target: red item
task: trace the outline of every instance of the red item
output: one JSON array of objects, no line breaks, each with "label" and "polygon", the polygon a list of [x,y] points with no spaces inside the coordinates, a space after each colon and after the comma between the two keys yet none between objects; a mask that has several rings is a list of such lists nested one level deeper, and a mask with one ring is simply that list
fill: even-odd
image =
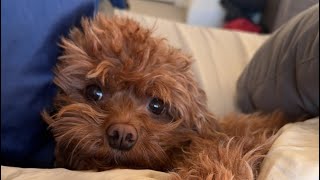
[{"label": "red item", "polygon": [[235,19],[230,21],[226,23],[225,23],[223,27],[226,29],[240,30],[243,31],[253,32],[260,33],[262,29],[261,27],[253,23],[249,20],[245,18],[237,18]]}]

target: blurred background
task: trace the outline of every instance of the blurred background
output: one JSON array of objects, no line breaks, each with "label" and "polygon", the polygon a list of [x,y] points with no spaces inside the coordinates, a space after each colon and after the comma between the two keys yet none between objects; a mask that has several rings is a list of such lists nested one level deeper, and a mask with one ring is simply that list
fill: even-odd
[{"label": "blurred background", "polygon": [[259,33],[271,33],[298,13],[319,2],[319,0],[100,0],[101,8],[106,8],[109,5],[119,9],[131,11],[135,13],[158,17],[182,23],[200,26],[222,28],[236,30]]}]

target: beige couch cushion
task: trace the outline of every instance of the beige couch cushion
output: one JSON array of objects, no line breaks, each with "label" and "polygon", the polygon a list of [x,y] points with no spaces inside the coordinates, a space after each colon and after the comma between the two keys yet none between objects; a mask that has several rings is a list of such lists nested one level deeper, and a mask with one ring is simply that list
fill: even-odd
[{"label": "beige couch cushion", "polygon": [[123,169],[111,170],[103,172],[96,172],[72,171],[65,169],[60,168],[54,169],[45,169],[23,168],[9,167],[5,166],[1,166],[1,180],[74,180],[72,179],[79,180],[151,180],[155,179],[160,180],[164,180],[169,178],[169,174],[161,172],[149,170],[137,170]]}]

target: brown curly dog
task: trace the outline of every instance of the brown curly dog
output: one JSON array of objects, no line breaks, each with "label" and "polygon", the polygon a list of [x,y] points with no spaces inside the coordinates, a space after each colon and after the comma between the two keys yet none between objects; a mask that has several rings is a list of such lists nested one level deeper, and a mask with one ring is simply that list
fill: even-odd
[{"label": "brown curly dog", "polygon": [[98,14],[93,20],[86,19],[82,20],[81,28],[72,28],[68,38],[62,38],[61,46],[64,52],[55,68],[55,83],[60,89],[56,97],[54,105],[57,111],[52,114],[44,112],[43,117],[55,137],[56,145],[56,166],[77,170],[94,170],[99,171],[117,168],[152,169],[171,173],[173,179],[187,179],[250,180],[256,178],[262,161],[275,138],[275,132],[287,122],[281,113],[275,113],[267,115],[258,114],[248,115],[232,114],[218,121],[210,112],[206,104],[206,96],[204,91],[200,89],[191,72],[191,57],[168,45],[165,39],[153,37],[151,31],[142,27],[136,22],[127,18],[114,17],[108,18]]}]

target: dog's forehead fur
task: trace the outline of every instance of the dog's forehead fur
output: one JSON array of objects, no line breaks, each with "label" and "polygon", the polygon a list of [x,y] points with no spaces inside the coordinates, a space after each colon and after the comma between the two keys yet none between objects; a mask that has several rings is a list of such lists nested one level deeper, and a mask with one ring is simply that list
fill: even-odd
[{"label": "dog's forehead fur", "polygon": [[120,89],[129,89],[128,84],[134,87],[138,92],[155,96],[161,96],[165,99],[170,99],[170,90],[164,87],[176,87],[182,89],[186,86],[184,85],[179,86],[182,82],[191,81],[190,66],[190,58],[182,53],[178,50],[167,45],[164,39],[152,37],[151,31],[142,27],[136,22],[130,19],[114,17],[109,19],[99,15],[93,20],[83,19],[81,29],[77,28],[72,29],[68,39],[62,39],[61,45],[64,49],[64,55],[60,57],[60,63],[58,64],[56,72],[59,72],[56,79],[57,84],[66,92],[71,87],[66,87],[65,80],[63,84],[59,83],[59,78],[68,79],[72,88],[82,89],[85,85],[86,80],[97,80],[100,84],[116,91]]},{"label": "dog's forehead fur", "polygon": [[206,105],[206,96],[204,92],[198,85],[194,79],[190,70],[191,62],[190,57],[186,55],[179,50],[170,46],[164,39],[153,37],[151,31],[141,26],[136,22],[127,18],[114,17],[107,18],[99,13],[93,20],[83,18],[81,24],[81,28],[73,28],[70,32],[68,38],[63,38],[60,45],[63,49],[63,53],[60,57],[55,69],[55,77],[54,82],[64,93],[57,97],[56,105],[60,107],[74,103],[91,103],[86,101],[83,92],[88,85],[97,84],[103,89],[107,88],[107,93],[126,91],[131,97],[133,91],[138,100],[155,97],[162,99],[177,116],[175,118],[181,119],[185,127],[193,128],[197,129],[201,133],[206,131],[214,127],[202,128],[203,124],[213,118]]}]

